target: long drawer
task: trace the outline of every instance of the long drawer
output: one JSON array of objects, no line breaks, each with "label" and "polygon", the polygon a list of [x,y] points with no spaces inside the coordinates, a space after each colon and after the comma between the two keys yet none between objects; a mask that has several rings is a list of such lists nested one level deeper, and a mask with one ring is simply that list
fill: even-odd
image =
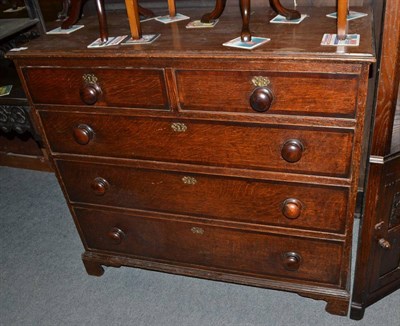
[{"label": "long drawer", "polygon": [[65,161],[57,161],[57,165],[66,187],[69,199],[73,202],[77,202],[179,214],[184,214],[222,220],[316,230],[344,233],[348,194],[346,188],[317,186],[313,185],[270,182],[228,177],[133,168],[121,166]]},{"label": "long drawer", "polygon": [[353,130],[331,129],[306,129],[299,127],[262,125],[258,124],[245,124],[226,122],[207,122],[191,120],[139,118],[137,117],[46,111],[40,113],[52,152],[163,161],[252,169],[265,169],[279,171],[347,177],[350,172],[353,136]]},{"label": "long drawer", "polygon": [[[282,73],[263,71],[195,70],[176,70],[176,76],[180,109],[185,110],[256,113],[252,105],[256,105],[256,110],[266,110],[260,114],[286,114],[353,117],[355,113],[358,83],[358,76],[349,74],[299,73]],[[271,105],[265,105],[266,97],[270,97]],[[260,93],[260,87],[267,91]]]},{"label": "long drawer", "polygon": [[233,229],[192,222],[141,217],[95,210],[75,208],[78,223],[82,233],[84,242],[88,250],[98,250],[131,256],[139,258],[196,266],[217,270],[257,276],[274,276],[278,278],[303,280],[339,286],[343,248],[343,243],[331,241],[301,238],[287,236],[244,231],[239,229]]},{"label": "long drawer", "polygon": [[167,110],[169,107],[167,96],[166,84],[164,78],[164,71],[161,69],[144,69],[126,68],[122,69],[112,68],[58,68],[53,67],[49,68],[27,68],[23,69],[23,73],[26,79],[29,91],[34,104],[84,105],[106,106],[113,107],[123,107],[157,109]]}]

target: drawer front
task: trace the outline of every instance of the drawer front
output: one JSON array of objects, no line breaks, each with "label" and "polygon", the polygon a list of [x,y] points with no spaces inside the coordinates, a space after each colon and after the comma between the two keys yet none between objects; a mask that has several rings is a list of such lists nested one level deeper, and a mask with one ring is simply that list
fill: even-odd
[{"label": "drawer front", "polygon": [[141,258],[202,267],[242,274],[261,276],[274,276],[278,278],[287,278],[339,285],[341,263],[343,248],[342,243],[324,240],[308,239],[252,232],[214,226],[192,222],[146,218],[141,217],[94,210],[75,209],[77,220],[82,231],[84,241],[89,249],[107,251]]},{"label": "drawer front", "polygon": [[69,69],[61,68],[31,68],[22,70],[26,79],[30,94],[34,103],[39,104],[82,105],[89,105],[117,107],[126,107],[156,109],[168,110],[168,102],[163,70],[159,69],[135,69],[131,68],[121,69],[109,69],[73,68]]},{"label": "drawer front", "polygon": [[52,151],[56,152],[137,159],[142,159],[254,169],[266,169],[279,171],[341,176],[347,176],[350,168],[353,135],[353,131],[319,129],[307,130],[294,127],[257,125],[217,122],[184,121],[169,119],[151,119],[103,115],[48,112],[41,112],[41,116]]},{"label": "drawer front", "polygon": [[261,224],[275,225],[287,227],[336,232],[344,233],[347,204],[347,190],[343,188],[328,187],[300,184],[291,184],[188,173],[182,173],[97,164],[63,161],[57,161],[57,165],[62,176],[70,201],[79,202],[180,214],[185,214],[216,219]]},{"label": "drawer front", "polygon": [[[330,74],[299,74],[244,71],[209,71],[205,70],[197,71],[178,70],[176,75],[180,106],[182,110],[216,111],[252,113],[257,113],[261,110],[267,110],[261,114],[286,114],[332,116],[343,117],[354,117],[355,113],[358,79],[358,75]],[[271,97],[272,102],[268,105],[265,97]],[[268,89],[270,93],[265,93],[261,89]],[[254,80],[254,77],[264,77],[264,79],[260,78]],[[256,109],[252,108],[255,104]]]}]

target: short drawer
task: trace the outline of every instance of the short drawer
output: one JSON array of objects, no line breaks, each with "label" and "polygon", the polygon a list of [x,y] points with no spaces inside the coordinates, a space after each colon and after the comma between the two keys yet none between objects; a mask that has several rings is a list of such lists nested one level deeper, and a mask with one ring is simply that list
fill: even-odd
[{"label": "short drawer", "polygon": [[98,164],[63,161],[57,161],[57,165],[67,190],[69,199],[73,202],[77,202],[188,215],[222,220],[314,230],[320,230],[339,233],[344,233],[346,216],[348,192],[346,188],[284,183],[189,173],[183,173]]},{"label": "short drawer", "polygon": [[98,250],[132,256],[136,258],[207,268],[214,270],[261,277],[266,276],[273,276],[280,279],[291,279],[302,280],[339,286],[343,248],[343,243],[325,240],[302,238],[233,229],[186,221],[168,220],[135,216],[125,214],[75,208],[78,223],[81,230],[86,248],[90,250]]},{"label": "short drawer", "polygon": [[252,169],[265,169],[279,171],[337,176],[344,177],[349,174],[352,150],[353,134],[352,130],[330,129],[308,129],[285,126],[275,126],[221,122],[207,122],[190,120],[145,118],[92,114],[62,113],[46,111],[40,113],[49,143],[53,152],[162,161]]},{"label": "short drawer", "polygon": [[213,111],[271,114],[308,115],[346,117],[354,117],[355,112],[358,82],[358,75],[311,73],[280,73],[264,71],[220,71],[198,70],[177,70],[176,77],[180,106],[182,110]]},{"label": "short drawer", "polygon": [[169,106],[168,104],[166,87],[164,79],[164,73],[162,69],[142,69],[126,68],[122,69],[94,68],[53,68],[25,68],[23,71],[32,100],[36,104],[84,105],[108,106],[113,107],[125,107],[155,109],[167,110]]}]

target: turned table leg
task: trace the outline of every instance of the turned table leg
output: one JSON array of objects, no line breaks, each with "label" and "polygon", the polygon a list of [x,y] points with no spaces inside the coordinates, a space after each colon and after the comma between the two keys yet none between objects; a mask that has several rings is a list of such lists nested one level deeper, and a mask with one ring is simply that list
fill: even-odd
[{"label": "turned table leg", "polygon": [[344,40],[346,38],[348,25],[347,23],[348,5],[349,4],[348,0],[336,0],[338,1],[337,6],[337,33],[338,37],[340,40]]},{"label": "turned table leg", "polygon": [[[242,17],[242,28],[241,37],[242,41],[247,42],[251,41],[251,33],[249,29],[250,15],[250,0],[239,0],[240,4],[240,8]],[[300,12],[290,9],[283,7],[279,0],[270,0],[270,4],[274,11],[283,16],[289,20],[297,19],[301,18]],[[205,23],[209,23],[211,20],[219,18],[222,14],[225,8],[226,0],[216,0],[215,9],[210,13],[204,14],[201,19],[201,22]]]},{"label": "turned table leg", "polygon": [[70,8],[68,16],[69,17],[65,20],[64,20],[61,26],[62,29],[68,29],[70,28],[78,21],[82,6],[84,0],[71,0],[70,4]]},{"label": "turned table leg", "polygon": [[[153,17],[156,15],[150,10],[142,7],[137,4],[137,0],[125,0],[132,37],[134,39],[139,39],[143,36],[140,27],[140,20],[139,15],[140,13],[146,17]],[[62,24],[62,29],[67,29],[69,28],[78,21],[83,4],[88,0],[63,0],[63,8],[58,17],[69,16]],[[99,23],[100,39],[104,42],[108,41],[108,31],[106,15],[104,5],[104,0],[96,0],[96,5]],[[171,15],[171,10],[175,10],[175,2],[172,0],[168,0],[173,2],[173,7],[169,10]],[[68,16],[68,11],[70,12]]]},{"label": "turned table leg", "polygon": [[[241,39],[243,42],[247,42],[251,41],[251,33],[249,28],[250,18],[250,0],[240,0],[240,7],[242,18],[242,26]],[[274,11],[283,16],[289,20],[297,19],[301,18],[300,12],[286,8],[281,5],[280,0],[270,0],[270,4]]]},{"label": "turned table leg", "polygon": [[63,0],[62,6],[62,10],[57,14],[57,18],[61,20],[63,20],[67,18],[68,16],[68,11],[71,5],[71,1],[69,0]]},{"label": "turned table leg", "polygon": [[108,29],[106,16],[104,4],[104,0],[96,0],[97,16],[98,14],[99,26],[100,37],[102,41],[103,42],[107,42],[108,38]]},{"label": "turned table leg", "polygon": [[130,27],[131,35],[132,39],[137,40],[141,38],[142,37],[142,33],[140,24],[139,11],[137,0],[125,0],[126,8]]},{"label": "turned table leg", "polygon": [[176,9],[175,0],[168,0],[169,16],[171,17],[175,17],[176,15]]},{"label": "turned table leg", "polygon": [[242,19],[242,23],[241,40],[244,42],[250,42],[251,40],[251,33],[249,29],[250,17],[250,0],[240,0],[240,8]]},{"label": "turned table leg", "polygon": [[284,16],[287,20],[299,19],[301,16],[300,12],[296,11],[297,10],[288,9],[282,6],[282,5],[280,2],[280,0],[270,0],[270,5],[273,9],[276,12],[280,15]]},{"label": "turned table leg", "polygon": [[226,0],[216,0],[216,4],[214,9],[211,13],[207,13],[202,16],[201,21],[201,22],[205,23],[209,23],[209,22],[218,18],[221,16],[225,8],[226,4]]}]

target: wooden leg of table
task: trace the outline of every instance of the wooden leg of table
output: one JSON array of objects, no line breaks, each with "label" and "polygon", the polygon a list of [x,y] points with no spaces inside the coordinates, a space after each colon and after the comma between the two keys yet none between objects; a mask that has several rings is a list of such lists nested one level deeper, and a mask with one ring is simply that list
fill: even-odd
[{"label": "wooden leg of table", "polygon": [[240,8],[242,19],[242,23],[241,40],[244,42],[250,42],[251,40],[251,33],[249,28],[250,18],[250,0],[240,0]]},{"label": "wooden leg of table", "polygon": [[176,15],[176,7],[175,0],[168,0],[169,16],[171,17],[175,17]]},{"label": "wooden leg of table", "polygon": [[282,5],[280,2],[280,0],[270,0],[270,5],[276,13],[283,16],[287,19],[290,20],[302,18],[300,12],[296,11],[297,10],[288,9],[282,6]]},{"label": "wooden leg of table", "polygon": [[71,0],[69,14],[67,19],[63,21],[62,25],[61,26],[62,29],[68,29],[70,28],[78,21],[81,10],[83,0]]},{"label": "wooden leg of table", "polygon": [[201,21],[201,22],[205,23],[209,23],[209,22],[218,18],[221,16],[225,8],[226,4],[226,0],[216,0],[215,8],[214,9],[211,13],[207,13],[202,16]]},{"label": "wooden leg of table", "polygon": [[337,8],[337,32],[338,38],[343,41],[346,37],[348,28],[347,20],[348,8],[348,4],[349,4],[348,0],[336,0],[338,1]]},{"label": "wooden leg of table", "polygon": [[104,5],[104,0],[96,0],[96,5],[99,23],[99,31],[102,42],[106,42],[108,39],[108,29],[106,15]]},{"label": "wooden leg of table", "polygon": [[68,11],[71,5],[71,1],[69,0],[63,0],[62,6],[62,10],[57,14],[57,18],[61,20],[63,20],[67,18],[68,16]]},{"label": "wooden leg of table", "polygon": [[141,38],[142,37],[142,33],[140,23],[139,12],[137,0],[125,0],[125,1],[127,12],[130,27],[131,35],[132,39],[137,40]]}]

